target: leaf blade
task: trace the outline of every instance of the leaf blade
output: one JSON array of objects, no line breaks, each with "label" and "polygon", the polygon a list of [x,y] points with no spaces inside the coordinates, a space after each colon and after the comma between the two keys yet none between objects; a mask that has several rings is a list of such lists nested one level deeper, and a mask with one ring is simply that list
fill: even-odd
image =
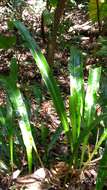
[{"label": "leaf blade", "polygon": [[71,55],[69,63],[70,77],[70,106],[69,104],[70,112],[70,117],[72,129],[73,140],[75,144],[76,142],[76,141],[80,134],[81,121],[83,112],[84,96],[84,88],[83,71],[83,65],[81,61],[81,54],[78,49],[74,48],[71,48]]},{"label": "leaf blade", "polygon": [[54,78],[50,68],[45,58],[39,48],[34,40],[31,36],[29,32],[26,28],[22,23],[18,21],[15,21],[13,22],[15,26],[20,32],[24,39],[27,43],[33,57],[36,63],[39,68],[43,79],[48,89],[53,100],[54,105],[61,121],[63,128],[65,132],[65,133],[69,131],[69,125],[67,120],[67,116],[65,111],[64,104],[61,97],[59,89]]}]

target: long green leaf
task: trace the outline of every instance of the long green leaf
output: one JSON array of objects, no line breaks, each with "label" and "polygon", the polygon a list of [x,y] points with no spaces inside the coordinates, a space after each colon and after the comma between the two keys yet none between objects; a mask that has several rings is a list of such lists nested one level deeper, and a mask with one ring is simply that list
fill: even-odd
[{"label": "long green leaf", "polygon": [[15,21],[13,22],[16,27],[20,32],[24,39],[26,41],[29,48],[36,63],[39,68],[43,79],[51,95],[54,104],[61,121],[63,127],[65,132],[67,132],[69,131],[69,127],[67,119],[67,116],[65,111],[64,104],[61,97],[59,89],[54,78],[50,68],[45,58],[39,48],[27,29],[22,23],[18,21]]},{"label": "long green leaf", "polygon": [[3,107],[0,107],[0,125],[3,126],[4,126],[6,122],[5,118],[3,114]]},{"label": "long green leaf", "polygon": [[70,115],[72,130],[73,143],[75,144],[78,137],[79,137],[80,133],[80,129],[82,116],[83,112],[84,96],[84,88],[83,83],[84,85],[83,76],[83,64],[81,62],[81,55],[78,49],[74,48],[71,48],[71,57],[69,62],[70,78],[70,105],[69,107],[70,111]]},{"label": "long green leaf", "polygon": [[[15,111],[18,121],[22,136],[24,144],[26,148],[27,155],[28,161],[29,171],[31,171],[32,165],[32,148],[34,148],[38,157],[39,160],[42,166],[43,166],[42,162],[38,154],[34,140],[32,134],[29,120],[25,104],[23,100],[23,98],[19,88],[17,87],[16,82],[17,79],[16,78],[17,72],[16,74],[16,70],[13,65],[11,68],[11,73],[13,74],[6,77],[0,76],[0,80],[4,85],[6,89],[8,94],[8,98],[9,98],[12,105]],[[15,60],[11,62],[13,63],[11,64],[15,64],[17,68],[17,64]],[[15,78],[12,77],[15,76]]]},{"label": "long green leaf", "polygon": [[29,171],[31,171],[32,165],[32,138],[30,126],[26,110],[25,105],[23,101],[23,99],[19,89],[17,87],[15,83],[14,85],[14,79],[12,83],[11,82],[8,77],[1,82],[5,83],[6,88],[8,95],[9,98],[14,109],[16,113],[19,124],[19,126],[21,130],[22,135],[24,143],[26,148],[27,154],[28,159]]},{"label": "long green leaf", "polygon": [[[90,125],[95,118],[96,109],[97,97],[98,97],[97,95],[99,87],[101,72],[101,67],[99,67],[97,68],[91,69],[89,72],[88,83],[87,92],[86,90],[85,104],[84,115],[84,119],[85,127],[88,128],[90,127]],[[82,165],[84,157],[85,150],[89,135],[85,138],[84,139],[83,146],[82,148],[81,163],[80,165]]]},{"label": "long green leaf", "polygon": [[86,91],[85,103],[84,118],[87,127],[89,126],[91,121],[94,119],[96,110],[97,97],[98,97],[97,95],[99,87],[100,78],[101,74],[101,67],[96,68],[92,69],[89,72],[88,84],[87,93]]},{"label": "long green leaf", "polygon": [[[0,121],[2,128],[2,129],[6,129],[8,138],[9,138],[9,142],[10,154],[10,163],[12,170],[13,168],[13,142],[14,144],[13,139],[14,134],[13,117],[13,111],[10,103],[8,99],[7,101],[7,103],[6,107],[1,107],[0,112]],[[1,143],[4,143],[3,137],[2,140],[3,142]]]},{"label": "long green leaf", "polygon": [[13,148],[14,140],[13,142],[14,136],[14,131],[13,116],[13,110],[10,102],[8,101],[10,100],[7,100],[7,104],[6,109],[7,112],[6,117],[6,125],[9,137],[9,141],[10,153],[10,164],[13,171],[13,164],[14,166],[13,159]]}]

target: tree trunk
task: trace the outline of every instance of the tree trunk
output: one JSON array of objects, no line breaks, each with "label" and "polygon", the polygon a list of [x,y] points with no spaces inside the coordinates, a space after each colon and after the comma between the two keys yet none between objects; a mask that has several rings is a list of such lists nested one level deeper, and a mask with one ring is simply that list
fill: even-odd
[{"label": "tree trunk", "polygon": [[96,0],[97,10],[97,18],[99,30],[99,36],[101,33],[101,27],[100,14],[99,4],[99,0]]},{"label": "tree trunk", "polygon": [[57,34],[59,26],[64,10],[67,0],[59,0],[57,6],[55,10],[54,19],[54,23],[53,23],[51,35],[48,41],[48,46],[47,55],[47,59],[48,63],[52,66],[54,62],[54,56],[56,48],[57,42],[56,44],[57,38]]}]

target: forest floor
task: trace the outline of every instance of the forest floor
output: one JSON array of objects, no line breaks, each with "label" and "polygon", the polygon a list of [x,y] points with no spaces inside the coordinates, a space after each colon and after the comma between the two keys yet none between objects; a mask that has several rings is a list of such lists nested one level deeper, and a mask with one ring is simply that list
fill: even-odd
[{"label": "forest floor", "polygon": [[[6,50],[0,50],[0,74],[8,75],[9,71],[9,65],[12,57],[15,56],[17,57],[19,66],[19,80],[20,88],[24,95],[29,101],[31,108],[30,118],[31,124],[36,130],[38,142],[37,146],[39,147],[41,158],[44,151],[40,141],[40,131],[41,125],[49,129],[49,135],[46,143],[48,144],[49,142],[50,135],[55,132],[60,123],[57,115],[53,106],[52,101],[42,80],[38,69],[35,64],[28,50],[17,45],[17,46],[12,49]],[[61,190],[65,189],[72,190],[93,190],[95,187],[97,172],[98,160],[89,165],[85,171],[80,174],[80,169],[73,171],[72,176],[68,166],[64,161],[60,161],[59,156],[66,154],[67,150],[66,143],[63,143],[64,138],[63,133],[59,140],[50,154],[50,158],[49,169],[45,169],[41,168],[43,175],[39,181],[34,175],[39,175],[39,171],[38,167],[34,168],[36,174],[27,175],[27,173],[22,177],[18,176],[17,180],[12,180],[12,176],[20,169],[15,167],[15,170],[11,176],[8,172],[3,174],[1,171],[0,178],[0,189],[3,190],[24,189],[25,185],[30,190]],[[67,12],[64,18],[63,23],[68,23],[68,29],[64,30],[64,33],[58,37],[58,44],[57,50],[55,54],[55,62],[53,66],[52,65],[54,75],[58,82],[66,105],[66,109],[68,109],[69,83],[69,78],[68,63],[70,52],[69,50],[72,45],[81,48],[85,58],[85,56],[87,57],[84,66],[84,76],[87,80],[87,75],[89,68],[99,60],[95,59],[92,55],[96,47],[96,37],[98,33],[97,26],[92,24],[88,18],[88,14],[80,4],[79,6]],[[42,52],[46,52],[46,44],[43,44],[41,33],[41,24],[39,11],[39,13],[34,15],[33,13],[25,12],[25,16],[23,20],[25,24],[29,27],[30,31],[41,48]],[[0,33],[8,35],[9,33],[6,22],[8,21],[9,15],[6,16],[5,8],[1,6],[0,18]],[[38,96],[31,93],[31,88],[35,83],[39,90],[39,104],[35,99],[35,96]],[[0,106],[6,103],[6,95],[3,89],[0,86]],[[26,166],[25,155],[22,155],[20,159],[22,165],[20,171],[22,172]],[[68,176],[65,181],[65,175],[69,175]],[[45,181],[43,176],[45,175]]]}]

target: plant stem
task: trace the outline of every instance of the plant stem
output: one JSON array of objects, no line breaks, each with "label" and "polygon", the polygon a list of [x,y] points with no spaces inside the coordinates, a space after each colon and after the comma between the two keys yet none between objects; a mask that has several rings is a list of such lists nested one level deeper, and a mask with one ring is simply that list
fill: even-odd
[{"label": "plant stem", "polygon": [[95,146],[95,147],[91,155],[90,156],[90,157],[85,163],[82,169],[82,172],[90,162],[95,154],[96,154],[97,150],[98,150],[102,143],[107,137],[107,129],[106,129],[100,138],[98,142]]},{"label": "plant stem", "polygon": [[12,171],[13,171],[13,136],[10,136],[9,145],[10,143],[10,163]]}]

